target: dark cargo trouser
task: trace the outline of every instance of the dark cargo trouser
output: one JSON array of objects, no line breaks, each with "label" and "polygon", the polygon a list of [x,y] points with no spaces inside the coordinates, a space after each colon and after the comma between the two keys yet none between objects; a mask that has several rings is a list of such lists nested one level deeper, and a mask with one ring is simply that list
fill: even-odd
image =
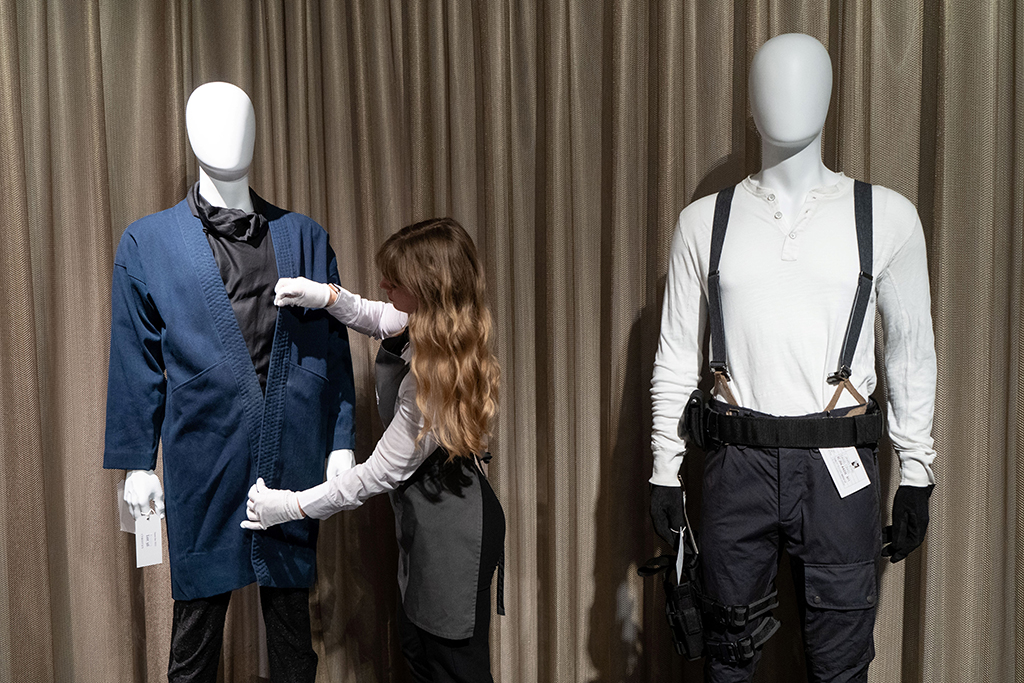
[{"label": "dark cargo trouser", "polygon": [[[874,655],[873,631],[877,598],[877,562],[881,545],[877,458],[873,447],[857,448],[872,484],[841,499],[818,449],[767,448],[727,445],[710,451],[706,457],[703,486],[701,550],[703,581],[707,596],[725,605],[747,605],[770,593],[777,573],[780,548],[789,553],[797,580],[796,592],[802,621],[809,682],[867,681],[867,668]],[[735,665],[709,657],[705,661],[705,680],[709,683],[750,681],[759,658],[759,650],[753,659]],[[705,636],[708,641],[737,641],[749,635],[766,616],[732,631],[705,619]]]}]

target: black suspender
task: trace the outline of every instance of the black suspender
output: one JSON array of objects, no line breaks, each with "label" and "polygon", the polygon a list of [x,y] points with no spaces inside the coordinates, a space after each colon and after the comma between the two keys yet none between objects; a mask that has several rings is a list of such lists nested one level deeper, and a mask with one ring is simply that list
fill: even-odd
[{"label": "black suspender", "polygon": [[[848,381],[860,333],[868,307],[873,278],[872,273],[873,248],[872,241],[872,197],[870,184],[854,180],[854,208],[860,267],[857,289],[847,328],[837,371],[828,377],[829,384],[843,384],[852,391],[852,386]],[[708,316],[711,327],[711,342],[712,350],[710,366],[715,375],[728,380],[729,376],[727,359],[724,321],[721,300],[719,265],[735,187],[735,185],[718,192],[712,228],[708,281]]]},{"label": "black suspender", "polygon": [[711,326],[711,337],[712,351],[710,365],[713,372],[722,375],[727,381],[729,377],[725,339],[724,323],[721,300],[719,264],[729,218],[735,185],[721,190],[717,196],[712,229],[708,282],[708,313]]},{"label": "black suspender", "polygon": [[870,184],[859,181],[854,181],[854,203],[856,228],[860,265],[860,271],[856,293],[848,324],[837,371],[828,377],[829,384],[839,384],[850,377],[853,359],[869,301],[873,278],[872,273],[873,246],[872,239],[872,193]]}]

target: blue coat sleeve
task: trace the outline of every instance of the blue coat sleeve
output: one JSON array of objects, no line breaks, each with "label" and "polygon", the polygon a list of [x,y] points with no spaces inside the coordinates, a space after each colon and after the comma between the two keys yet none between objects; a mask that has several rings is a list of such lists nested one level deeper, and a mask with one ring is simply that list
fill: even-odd
[{"label": "blue coat sleeve", "polygon": [[[354,422],[354,410],[355,396],[353,374],[347,328],[331,316],[330,320],[328,350],[328,378],[331,384],[331,404],[327,419],[335,424],[328,452],[341,449],[355,449]],[[336,257],[332,248],[328,246],[329,265],[328,272],[330,282],[340,285]]]},{"label": "blue coat sleeve", "polygon": [[104,467],[112,469],[155,469],[157,450],[164,413],[166,383],[161,345],[161,336],[164,325],[147,287],[136,241],[131,232],[125,232],[116,254],[112,283],[112,321],[108,378]]}]

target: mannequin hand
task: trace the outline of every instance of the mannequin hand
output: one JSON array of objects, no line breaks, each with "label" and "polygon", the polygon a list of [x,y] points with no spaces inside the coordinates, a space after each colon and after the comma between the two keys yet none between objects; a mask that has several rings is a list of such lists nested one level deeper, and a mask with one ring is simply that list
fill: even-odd
[{"label": "mannequin hand", "polygon": [[889,544],[884,547],[881,554],[890,558],[890,563],[895,563],[905,558],[924,541],[929,519],[928,500],[935,485],[919,487],[900,485],[895,494],[892,511],[893,525],[885,529],[890,535]]},{"label": "mannequin hand", "polygon": [[354,451],[347,449],[339,449],[331,452],[328,458],[326,469],[326,480],[330,480],[345,471],[355,466],[355,460]]},{"label": "mannequin hand", "polygon": [[683,498],[681,487],[672,487],[651,485],[651,505],[650,512],[654,528],[658,535],[674,547],[679,537],[679,531],[684,523]]},{"label": "mannequin hand", "polygon": [[293,491],[271,489],[266,486],[262,478],[258,478],[256,483],[250,489],[248,493],[247,512],[247,520],[241,522],[241,527],[250,530],[264,530],[272,526],[286,522],[301,519],[305,517],[300,508],[298,502],[297,494]]},{"label": "mannequin hand", "polygon": [[327,284],[315,282],[302,277],[295,278],[280,278],[275,287],[275,296],[274,305],[279,306],[299,306],[309,308],[324,308],[331,302],[333,291]]},{"label": "mannequin hand", "polygon": [[153,470],[130,470],[127,474],[124,486],[124,498],[134,519],[139,519],[150,514],[152,500],[154,512],[162,519],[165,515],[164,495],[159,478]]}]

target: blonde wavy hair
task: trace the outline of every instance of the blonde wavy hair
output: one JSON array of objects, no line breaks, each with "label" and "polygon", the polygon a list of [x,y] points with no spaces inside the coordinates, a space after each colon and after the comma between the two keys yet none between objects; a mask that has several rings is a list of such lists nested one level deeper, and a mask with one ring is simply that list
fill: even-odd
[{"label": "blonde wavy hair", "polygon": [[485,277],[473,241],[460,224],[451,218],[435,218],[409,225],[387,239],[377,253],[376,261],[382,275],[394,285],[410,292],[417,300],[417,308],[409,317],[408,328],[412,349],[411,370],[417,382],[416,403],[424,417],[418,441],[429,433],[449,453],[449,459],[478,455],[486,451],[491,421],[497,412],[500,368],[490,348],[491,316],[486,303]]}]

